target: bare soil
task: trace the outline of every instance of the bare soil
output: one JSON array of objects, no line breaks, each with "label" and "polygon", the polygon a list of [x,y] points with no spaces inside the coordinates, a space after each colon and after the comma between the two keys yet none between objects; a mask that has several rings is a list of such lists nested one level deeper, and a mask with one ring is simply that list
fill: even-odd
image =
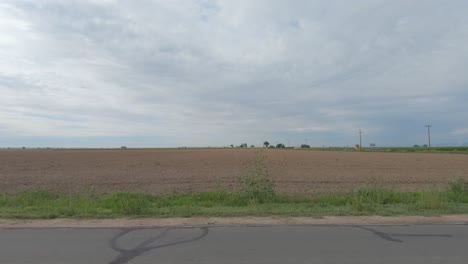
[{"label": "bare soil", "polygon": [[71,193],[106,193],[118,191],[138,191],[156,194],[164,194],[186,192],[199,192],[215,190],[236,190],[238,186],[238,178],[243,175],[257,156],[256,151],[264,151],[267,157],[266,162],[270,175],[274,179],[277,191],[292,194],[312,194],[328,192],[342,192],[364,187],[390,187],[400,190],[440,189],[446,187],[448,182],[460,178],[468,179],[468,155],[458,154],[391,153],[285,150],[233,149],[177,149],[157,150],[130,149],[126,150],[0,150],[0,193],[15,193],[27,190],[47,190]]}]

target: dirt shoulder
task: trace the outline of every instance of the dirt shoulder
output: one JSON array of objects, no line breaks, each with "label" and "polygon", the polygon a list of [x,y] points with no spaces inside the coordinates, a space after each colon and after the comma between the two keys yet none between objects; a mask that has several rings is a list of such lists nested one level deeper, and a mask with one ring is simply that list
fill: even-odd
[{"label": "dirt shoulder", "polygon": [[317,218],[305,217],[245,217],[223,218],[146,218],[130,219],[126,218],[116,219],[58,219],[34,220],[0,219],[0,228],[4,229],[15,228],[145,228],[149,227],[198,226],[241,226],[264,225],[397,225],[420,224],[464,224],[468,225],[468,215],[446,215],[444,216],[429,217],[419,216],[394,216],[390,217],[376,216],[353,216],[339,217],[333,216]]}]

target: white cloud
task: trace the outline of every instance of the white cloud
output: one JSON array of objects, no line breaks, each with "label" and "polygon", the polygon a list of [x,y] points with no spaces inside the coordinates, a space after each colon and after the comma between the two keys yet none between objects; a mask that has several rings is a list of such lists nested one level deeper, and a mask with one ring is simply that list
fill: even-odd
[{"label": "white cloud", "polygon": [[[359,127],[374,132],[376,139],[389,144],[410,144],[418,135],[408,138],[407,129],[419,129],[419,122],[441,124],[446,130],[442,140],[449,141],[453,135],[459,121],[466,118],[468,50],[468,21],[464,12],[468,7],[466,1],[441,2],[433,0],[422,3],[401,0],[393,1],[280,1],[141,1],[137,3],[124,1],[12,1],[0,3],[0,135],[37,136],[52,135],[59,136],[169,136],[181,144],[225,144],[226,140],[259,141],[266,137],[285,138],[304,138],[305,132],[317,138],[316,144],[351,141]],[[391,126],[393,135],[382,134],[383,128]]]}]

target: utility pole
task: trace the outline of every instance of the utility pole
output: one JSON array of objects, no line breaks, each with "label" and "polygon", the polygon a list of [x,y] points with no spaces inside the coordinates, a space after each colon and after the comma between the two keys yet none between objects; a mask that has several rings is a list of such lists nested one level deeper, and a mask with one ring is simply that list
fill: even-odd
[{"label": "utility pole", "polygon": [[428,125],[424,126],[427,127],[428,133],[428,147],[431,147],[431,142],[430,129],[432,125]]},{"label": "utility pole", "polygon": [[361,150],[362,146],[362,133],[363,133],[362,129],[359,129],[359,133],[358,131],[359,135],[359,150]]}]

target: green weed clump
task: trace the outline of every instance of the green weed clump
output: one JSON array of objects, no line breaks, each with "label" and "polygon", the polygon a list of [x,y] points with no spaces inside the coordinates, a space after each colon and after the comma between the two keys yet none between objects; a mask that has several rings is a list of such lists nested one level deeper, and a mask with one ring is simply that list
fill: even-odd
[{"label": "green weed clump", "polygon": [[454,181],[449,184],[450,190],[449,197],[448,197],[451,202],[466,203],[468,203],[468,182],[461,178],[455,181]]},{"label": "green weed clump", "polygon": [[429,210],[430,211],[442,211],[448,209],[449,209],[449,205],[448,196],[446,192],[433,192],[427,191],[429,192],[425,192],[419,193],[417,198],[415,202],[413,203],[411,208],[414,210],[421,211],[425,211]]},{"label": "green weed clump", "polygon": [[241,194],[251,202],[254,203],[263,203],[272,201],[276,196],[274,189],[274,182],[269,176],[268,170],[266,164],[266,157],[263,151],[258,151],[256,160],[254,162],[248,170],[246,174],[240,177],[241,190]]},{"label": "green weed clump", "polygon": [[156,199],[153,195],[142,193],[114,193],[104,197],[99,201],[100,207],[110,210],[115,214],[130,215],[143,215],[149,212],[148,210]]}]

